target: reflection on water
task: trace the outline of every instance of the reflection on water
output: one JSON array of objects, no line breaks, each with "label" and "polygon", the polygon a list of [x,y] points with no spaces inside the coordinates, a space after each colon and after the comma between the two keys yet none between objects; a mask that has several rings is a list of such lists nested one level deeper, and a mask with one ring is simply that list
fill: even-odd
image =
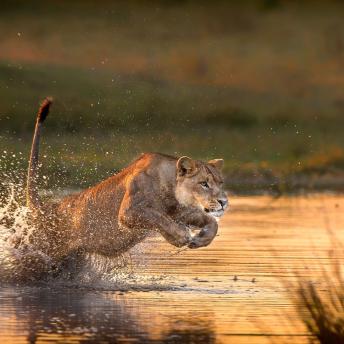
[{"label": "reflection on water", "polygon": [[[311,197],[288,197],[277,199],[266,197],[241,197],[232,199],[232,211],[222,220],[219,236],[211,246],[203,249],[181,251],[174,249],[157,237],[151,238],[131,252],[131,267],[130,275],[84,283],[76,281],[71,287],[55,281],[41,287],[4,286],[0,288],[0,343],[46,343],[51,342],[68,343],[269,343],[272,339],[278,342],[306,343],[308,339],[305,328],[297,319],[283,281],[293,280],[294,271],[321,285],[319,271],[330,264],[327,252],[329,245],[327,228],[335,229],[337,237],[343,238],[344,217],[343,213],[344,196],[316,195]],[[289,318],[296,318],[291,327]]]},{"label": "reflection on water", "polygon": [[7,340],[13,339],[15,335],[26,332],[25,336],[16,337],[17,342],[25,342],[33,343],[65,341],[78,343],[123,342],[147,343],[156,341],[170,343],[200,343],[204,342],[209,343],[215,342],[215,334],[212,324],[201,319],[197,322],[190,317],[190,319],[171,319],[171,325],[162,330],[156,339],[150,331],[152,316],[140,308],[142,305],[138,300],[130,299],[113,292],[101,292],[70,289],[31,288],[27,289],[12,288],[2,290],[1,295],[2,312],[8,313],[3,317],[2,325],[8,333]]}]

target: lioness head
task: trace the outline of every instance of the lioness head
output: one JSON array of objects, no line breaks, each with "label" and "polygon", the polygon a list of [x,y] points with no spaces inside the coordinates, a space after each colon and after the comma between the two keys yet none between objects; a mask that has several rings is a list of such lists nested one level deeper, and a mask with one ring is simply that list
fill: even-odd
[{"label": "lioness head", "polygon": [[224,186],[221,170],[223,165],[223,159],[217,159],[207,162],[197,161],[185,156],[178,159],[176,168],[177,172],[176,199],[183,205],[198,207],[208,214],[217,218],[222,216],[228,205],[228,200],[225,192],[223,188]]}]

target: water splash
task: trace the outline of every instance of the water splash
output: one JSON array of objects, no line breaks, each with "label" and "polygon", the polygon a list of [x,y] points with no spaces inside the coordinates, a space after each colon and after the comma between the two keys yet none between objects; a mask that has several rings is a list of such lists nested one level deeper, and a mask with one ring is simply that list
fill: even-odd
[{"label": "water splash", "polygon": [[[85,254],[79,262],[75,265],[72,256],[64,264],[63,270],[56,274],[56,268],[53,260],[34,246],[31,239],[36,234],[34,225],[31,220],[30,211],[22,202],[24,190],[22,184],[7,183],[1,182],[2,198],[0,205],[0,283],[26,282],[43,283],[51,283],[63,285],[91,288],[118,290],[152,290],[169,289],[165,284],[167,279],[163,276],[154,276],[137,273],[139,268],[143,267],[145,263],[144,254],[140,245],[116,258],[107,258],[94,254]],[[133,262],[132,255],[141,256],[141,263]]]},{"label": "water splash", "polygon": [[28,208],[20,203],[20,199],[22,195],[23,188],[21,184],[5,183],[1,182],[2,197],[0,209],[0,282],[4,282],[13,281],[17,282],[24,279],[31,280],[36,279],[38,268],[38,262],[41,270],[50,268],[52,263],[50,257],[31,245],[31,239],[35,232],[35,228],[30,218],[30,212]]},{"label": "water splash", "polygon": [[[25,185],[26,175],[24,167],[24,156],[4,151],[0,156],[0,284],[24,282],[47,283],[70,285],[81,287],[86,287],[117,290],[144,289],[164,289],[165,277],[160,275],[154,276],[141,273],[146,263],[146,252],[140,244],[126,253],[116,258],[107,258],[93,254],[85,254],[76,265],[72,255],[64,262],[62,268],[58,267],[51,257],[40,250],[34,243],[39,231],[35,227],[30,211],[25,204]],[[51,200],[57,200],[66,195],[42,190],[43,194]],[[133,261],[131,257],[140,258]],[[68,190],[69,193],[76,190]]]}]

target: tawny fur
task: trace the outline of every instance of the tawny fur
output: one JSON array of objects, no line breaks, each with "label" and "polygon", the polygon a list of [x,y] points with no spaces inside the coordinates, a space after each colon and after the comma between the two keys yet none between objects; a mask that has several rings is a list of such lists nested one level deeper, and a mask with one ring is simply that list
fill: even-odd
[{"label": "tawny fur", "polygon": [[[40,132],[41,121],[37,120],[28,179],[28,205],[31,209],[37,226],[37,232],[33,240],[39,249],[59,261],[73,252],[97,253],[109,257],[117,256],[140,242],[152,231],[157,231],[171,244],[177,247],[188,246],[192,248],[207,246],[216,236],[218,226],[216,218],[222,215],[227,205],[227,198],[223,188],[221,172],[222,160],[213,160],[209,162],[196,161],[186,157],[177,158],[157,153],[145,153],[123,170],[95,186],[80,193],[66,197],[56,204],[42,205],[38,197],[36,184],[29,179],[37,178],[37,169],[31,169],[36,166],[38,159],[38,140]],[[200,229],[199,234],[193,239],[190,234],[189,226],[194,226]]]}]

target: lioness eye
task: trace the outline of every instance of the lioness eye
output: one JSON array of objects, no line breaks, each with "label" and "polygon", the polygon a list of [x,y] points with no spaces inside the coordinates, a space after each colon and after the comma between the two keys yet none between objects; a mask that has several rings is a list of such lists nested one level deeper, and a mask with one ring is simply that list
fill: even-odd
[{"label": "lioness eye", "polygon": [[210,188],[209,187],[208,183],[204,181],[205,182],[200,182],[201,185],[206,188]]}]

